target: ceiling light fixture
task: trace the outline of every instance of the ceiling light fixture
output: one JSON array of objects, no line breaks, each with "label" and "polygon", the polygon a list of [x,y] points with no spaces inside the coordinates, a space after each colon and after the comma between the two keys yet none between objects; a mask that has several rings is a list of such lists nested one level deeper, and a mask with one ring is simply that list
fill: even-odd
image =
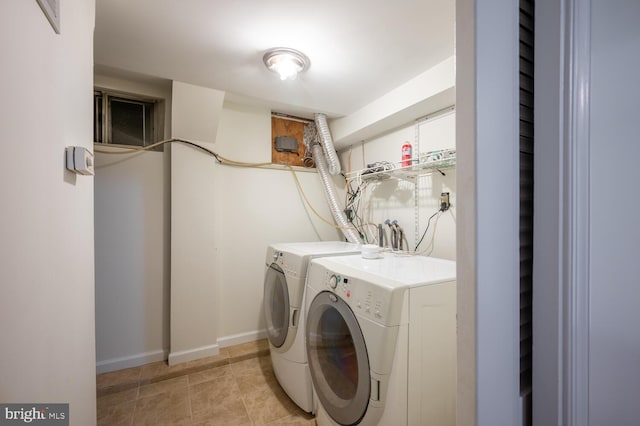
[{"label": "ceiling light fixture", "polygon": [[289,79],[294,80],[299,72],[304,71],[309,68],[310,63],[308,58],[303,53],[293,49],[287,48],[271,48],[263,55],[263,61],[266,67],[270,70],[278,73],[281,80]]}]

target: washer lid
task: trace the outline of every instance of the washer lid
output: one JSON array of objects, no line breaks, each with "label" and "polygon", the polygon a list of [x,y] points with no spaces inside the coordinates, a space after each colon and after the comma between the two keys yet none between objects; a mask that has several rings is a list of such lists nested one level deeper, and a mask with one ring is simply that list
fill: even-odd
[{"label": "washer lid", "polygon": [[269,246],[273,249],[289,253],[300,256],[305,256],[324,255],[346,253],[359,253],[360,249],[359,245],[351,243],[339,241],[318,241],[314,242],[304,242],[282,243],[276,243]]},{"label": "washer lid", "polygon": [[456,262],[432,257],[398,255],[391,253],[383,253],[383,256],[377,259],[366,259],[359,255],[349,255],[337,257],[313,259],[312,262],[320,264],[334,272],[363,279],[380,286],[391,288],[404,288],[456,280]]}]

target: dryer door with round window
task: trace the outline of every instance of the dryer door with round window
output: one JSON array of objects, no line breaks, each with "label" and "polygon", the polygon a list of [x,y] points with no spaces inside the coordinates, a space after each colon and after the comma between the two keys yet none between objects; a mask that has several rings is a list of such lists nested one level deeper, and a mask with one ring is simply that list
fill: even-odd
[{"label": "dryer door with round window", "polygon": [[271,344],[278,348],[282,346],[287,338],[289,317],[290,313],[289,308],[289,297],[286,278],[282,269],[277,264],[271,264],[266,271],[264,283],[264,309],[268,338]]},{"label": "dryer door with round window", "polygon": [[358,423],[366,412],[369,401],[371,384],[369,362],[363,335],[356,318],[348,304],[331,292],[323,291],[316,296],[309,307],[306,330],[306,341],[310,372],[317,395],[324,409],[335,421],[342,425],[350,425]]}]

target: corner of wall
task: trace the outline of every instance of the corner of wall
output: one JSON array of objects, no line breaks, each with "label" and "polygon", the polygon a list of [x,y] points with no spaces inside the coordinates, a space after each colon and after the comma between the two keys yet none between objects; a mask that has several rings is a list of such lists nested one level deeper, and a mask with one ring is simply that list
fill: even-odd
[{"label": "corner of wall", "polygon": [[[215,180],[215,160],[192,147],[175,144],[171,150],[171,267],[170,349],[169,358],[171,362],[181,362],[212,355],[217,352],[218,315],[216,307],[218,291],[214,265],[215,251],[214,236],[215,201],[210,192]],[[204,144],[214,143],[223,106],[224,92],[175,81],[172,88],[172,137]]]},{"label": "corner of wall", "polygon": [[402,126],[417,118],[425,116],[455,104],[455,58],[452,56],[433,67],[348,116],[334,120],[330,124],[331,130],[336,148],[341,149],[351,144]]},{"label": "corner of wall", "polygon": [[172,137],[198,142],[211,143],[215,142],[224,100],[225,92],[177,81],[173,81],[172,85],[171,132]]}]

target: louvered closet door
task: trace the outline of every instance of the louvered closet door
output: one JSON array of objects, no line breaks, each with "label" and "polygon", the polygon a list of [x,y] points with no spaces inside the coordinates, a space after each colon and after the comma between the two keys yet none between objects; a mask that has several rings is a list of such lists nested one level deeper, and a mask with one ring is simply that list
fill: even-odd
[{"label": "louvered closet door", "polygon": [[524,425],[531,425],[531,414],[530,409],[532,374],[532,291],[533,235],[533,192],[534,138],[533,129],[534,117],[533,113],[534,73],[534,0],[520,0],[520,141],[520,291],[520,393],[525,399],[525,418]]}]

